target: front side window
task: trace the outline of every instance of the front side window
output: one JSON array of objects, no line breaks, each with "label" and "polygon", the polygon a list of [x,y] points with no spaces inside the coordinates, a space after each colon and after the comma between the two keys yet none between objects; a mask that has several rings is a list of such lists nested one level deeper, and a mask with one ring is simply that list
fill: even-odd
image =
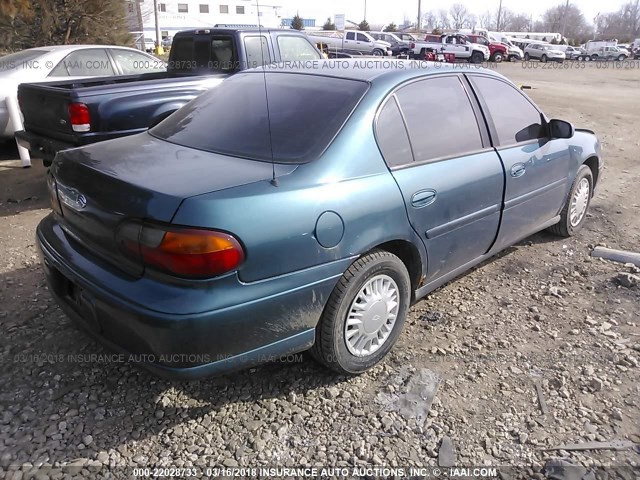
[{"label": "front side window", "polygon": [[298,36],[288,35],[278,36],[277,41],[280,52],[281,61],[312,60],[319,59],[321,54],[319,52],[306,38]]},{"label": "front side window", "polygon": [[540,138],[544,135],[541,123],[541,114],[525,96],[516,88],[498,79],[473,75],[472,79],[474,87],[484,100],[495,129],[500,146],[511,145]]},{"label": "front side window", "polygon": [[483,148],[479,127],[468,96],[465,89],[456,75],[422,80],[410,84],[400,89],[396,95],[405,118],[416,162],[423,162],[446,157],[452,157],[477,151]]},{"label": "front side window", "polygon": [[369,42],[369,41],[368,37],[360,33],[358,33],[357,36],[357,41],[365,42]]}]

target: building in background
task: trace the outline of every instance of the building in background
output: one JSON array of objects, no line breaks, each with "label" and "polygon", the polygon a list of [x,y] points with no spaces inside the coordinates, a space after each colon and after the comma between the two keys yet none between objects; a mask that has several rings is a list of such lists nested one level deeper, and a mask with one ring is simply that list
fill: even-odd
[{"label": "building in background", "polygon": [[[277,28],[281,26],[280,6],[259,3],[260,7],[259,13],[255,0],[221,0],[217,1],[203,0],[158,0],[158,13],[159,27],[162,39],[167,43],[178,31],[203,28],[210,28],[216,25],[243,26],[256,26],[260,25],[266,28]],[[130,30],[136,39],[136,45],[142,49],[152,48],[156,39],[156,35],[153,0],[126,0],[127,18]]]}]

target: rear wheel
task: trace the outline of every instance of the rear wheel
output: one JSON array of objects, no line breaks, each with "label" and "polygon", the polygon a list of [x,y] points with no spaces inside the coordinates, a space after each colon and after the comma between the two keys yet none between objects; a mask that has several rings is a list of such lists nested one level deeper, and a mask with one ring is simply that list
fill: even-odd
[{"label": "rear wheel", "polygon": [[525,61],[529,61],[530,60],[530,56],[529,53],[525,53],[524,55],[524,59]]},{"label": "rear wheel", "polygon": [[547,61],[548,60],[546,55],[544,54],[543,54],[540,60],[541,62],[546,63]]},{"label": "rear wheel", "polygon": [[349,374],[359,374],[374,366],[390,351],[401,332],[409,306],[411,285],[407,269],[401,260],[391,253],[380,250],[374,250],[355,261],[344,274],[332,292],[316,330],[316,339],[310,353],[322,364],[340,373]]},{"label": "rear wheel", "polygon": [[569,196],[563,209],[560,214],[561,218],[559,223],[549,228],[549,231],[557,235],[565,237],[570,237],[579,231],[583,226],[592,196],[593,190],[593,175],[590,168],[583,164],[578,171],[576,178],[571,188]]},{"label": "rear wheel", "polygon": [[595,54],[590,57],[591,61],[596,61],[598,59],[598,55]]}]

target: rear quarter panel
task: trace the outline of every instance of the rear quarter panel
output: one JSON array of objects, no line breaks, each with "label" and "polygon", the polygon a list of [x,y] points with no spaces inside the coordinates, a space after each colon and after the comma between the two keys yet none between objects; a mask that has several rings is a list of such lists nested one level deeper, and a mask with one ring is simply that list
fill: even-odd
[{"label": "rear quarter panel", "polygon": [[[246,251],[246,261],[239,271],[239,277],[246,282],[255,281],[361,254],[382,243],[393,240],[406,240],[417,246],[424,263],[426,259],[424,246],[409,224],[402,196],[379,151],[373,135],[373,120],[377,103],[370,107],[358,108],[343,130],[321,158],[300,166],[291,174],[278,178],[278,187],[266,181],[186,199],[172,220],[174,224],[199,226],[222,229],[231,232],[241,240]],[[334,246],[324,247],[318,243],[316,225],[322,212],[334,212],[341,218],[344,229],[341,240]]]}]

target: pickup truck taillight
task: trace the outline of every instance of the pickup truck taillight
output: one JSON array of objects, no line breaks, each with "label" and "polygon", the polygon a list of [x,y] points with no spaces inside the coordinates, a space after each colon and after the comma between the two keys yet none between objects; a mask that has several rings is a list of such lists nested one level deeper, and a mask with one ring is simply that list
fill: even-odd
[{"label": "pickup truck taillight", "polygon": [[90,131],[90,114],[89,109],[87,105],[83,103],[74,102],[69,104],[68,111],[70,121],[72,128],[74,132],[86,132]]},{"label": "pickup truck taillight", "polygon": [[414,42],[411,42],[410,45],[410,49],[413,49],[411,50],[415,49],[416,45]]},{"label": "pickup truck taillight", "polygon": [[245,259],[244,251],[238,240],[233,236],[224,232],[185,227],[172,227],[157,225],[125,223],[117,230],[116,239],[120,248],[126,253],[141,260],[145,266],[185,278],[208,278],[218,276],[236,269]]}]

